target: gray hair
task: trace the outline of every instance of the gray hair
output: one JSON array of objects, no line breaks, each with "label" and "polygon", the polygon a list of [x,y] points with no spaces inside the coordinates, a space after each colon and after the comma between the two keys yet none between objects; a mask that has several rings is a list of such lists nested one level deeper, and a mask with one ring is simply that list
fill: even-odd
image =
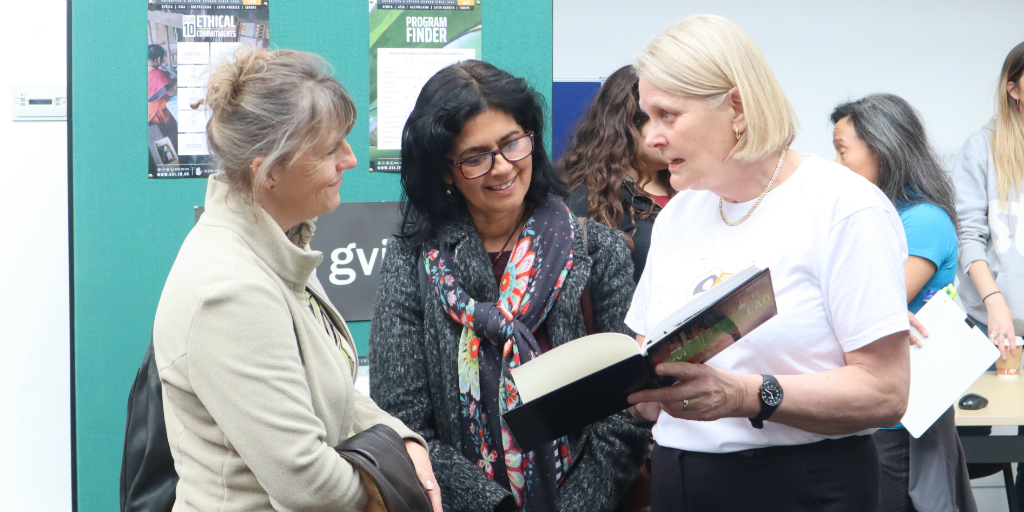
[{"label": "gray hair", "polygon": [[[210,75],[204,103],[211,109],[211,117],[206,130],[210,148],[232,187],[257,199],[270,170],[279,167],[288,168],[316,147],[327,144],[332,145],[351,131],[356,118],[356,108],[344,87],[333,78],[330,66],[322,57],[311,53],[292,50],[278,50],[270,51],[244,46],[239,49],[234,58],[216,65]],[[258,169],[252,167],[255,157],[265,157]]]},{"label": "gray hair", "polygon": [[859,100],[838,105],[829,118],[834,124],[846,118],[859,137],[877,157],[879,166],[878,186],[894,205],[901,207],[923,203],[932,203],[947,213],[959,236],[960,226],[955,208],[955,194],[949,175],[942,169],[927,139],[926,133],[918,115],[912,106],[901,97],[891,94],[882,93],[869,95]]}]

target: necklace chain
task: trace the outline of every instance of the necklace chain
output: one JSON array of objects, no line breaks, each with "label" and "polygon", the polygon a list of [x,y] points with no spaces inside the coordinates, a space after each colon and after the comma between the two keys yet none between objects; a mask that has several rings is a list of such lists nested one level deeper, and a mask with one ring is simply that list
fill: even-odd
[{"label": "necklace chain", "polygon": [[525,208],[524,211],[517,220],[515,226],[510,234],[508,238],[503,245],[499,250],[495,258],[491,259],[492,268],[497,266],[497,263],[505,249],[511,241],[514,235],[519,231],[519,227],[525,215]]},{"label": "necklace chain", "polygon": [[734,227],[740,225],[749,218],[776,182],[788,148],[784,148],[772,177],[768,184],[747,213],[741,218],[735,222],[728,220],[725,214],[723,204],[723,199],[720,198],[719,209],[722,220],[729,226]]}]

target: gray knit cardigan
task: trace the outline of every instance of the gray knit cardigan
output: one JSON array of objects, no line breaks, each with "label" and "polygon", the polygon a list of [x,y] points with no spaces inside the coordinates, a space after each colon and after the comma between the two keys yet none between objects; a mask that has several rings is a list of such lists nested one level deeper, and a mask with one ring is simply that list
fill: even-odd
[{"label": "gray knit cardigan", "polygon": [[[390,239],[382,266],[369,343],[371,395],[378,405],[427,440],[434,472],[441,489],[444,509],[450,512],[514,511],[514,502],[510,491],[486,477],[483,471],[463,455],[459,405],[457,350],[462,327],[443,312],[437,293],[428,293],[424,304],[418,269],[419,251],[399,239]],[[575,239],[573,265],[545,322],[553,347],[586,335],[579,298],[585,284],[589,283],[595,331],[632,334],[623,323],[634,289],[630,255],[623,234],[593,221],[587,221],[589,251],[584,251],[582,237]],[[611,512],[636,475],[646,453],[650,433],[623,411],[569,436],[570,448],[576,456],[560,489],[561,511]],[[468,216],[441,229],[439,238],[456,246],[454,272],[464,290],[477,301],[496,301],[500,293],[484,245]],[[573,229],[579,229],[574,217]]]}]

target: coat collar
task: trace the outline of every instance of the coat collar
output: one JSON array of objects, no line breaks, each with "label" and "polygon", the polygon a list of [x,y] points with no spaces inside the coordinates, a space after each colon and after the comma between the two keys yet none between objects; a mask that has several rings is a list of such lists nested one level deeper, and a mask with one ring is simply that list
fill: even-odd
[{"label": "coat collar", "polygon": [[309,249],[308,245],[315,229],[315,219],[298,224],[286,234],[266,211],[249,197],[231,188],[224,173],[217,173],[209,178],[204,212],[198,224],[228,229],[240,236],[254,253],[280,277],[299,289],[303,288],[322,259],[322,252]]},{"label": "coat collar", "polygon": [[494,278],[491,261],[469,213],[464,212],[441,228],[437,239],[454,249],[454,269],[461,286],[470,296],[479,302],[496,302],[499,297],[499,288]]}]

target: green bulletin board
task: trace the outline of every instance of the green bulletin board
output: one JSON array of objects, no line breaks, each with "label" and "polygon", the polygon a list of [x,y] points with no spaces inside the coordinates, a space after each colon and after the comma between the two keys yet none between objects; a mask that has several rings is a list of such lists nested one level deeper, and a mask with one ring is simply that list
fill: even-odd
[{"label": "green bulletin board", "polygon": [[[379,2],[370,9],[370,91],[370,168],[376,172],[401,172],[400,150],[402,129],[415,101],[412,91],[418,89],[438,70],[457,61],[468,59],[487,59],[482,54],[482,7],[474,0],[464,0],[465,5],[446,5],[454,10],[438,10],[435,0],[403,0],[403,9],[394,9],[395,5]],[[378,87],[378,80],[388,83],[386,87]]]},{"label": "green bulletin board", "polygon": [[[74,367],[76,503],[81,512],[107,512],[119,509],[118,487],[128,391],[151,335],[152,321],[162,287],[179,247],[194,223],[193,207],[203,203],[205,180],[147,180],[141,169],[147,165],[145,114],[141,94],[146,88],[146,1],[126,0],[118,4],[69,1],[72,173],[72,270]],[[318,52],[334,65],[337,78],[347,87],[359,110],[359,119],[348,139],[361,164],[346,173],[341,193],[343,202],[399,200],[399,175],[368,172],[369,30],[367,2],[354,0],[276,0],[271,7],[272,46]],[[490,0],[483,8],[483,26],[488,28],[482,51],[486,60],[530,81],[550,102],[552,78],[552,0]],[[365,353],[370,322],[352,322],[360,353]],[[550,116],[545,142],[550,147]]]}]

